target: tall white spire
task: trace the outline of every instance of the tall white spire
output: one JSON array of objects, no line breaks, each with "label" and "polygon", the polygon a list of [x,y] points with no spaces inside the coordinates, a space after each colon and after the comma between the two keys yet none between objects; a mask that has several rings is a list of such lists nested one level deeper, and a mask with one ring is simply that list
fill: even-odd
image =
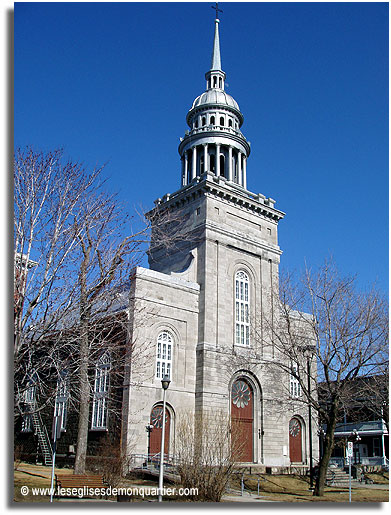
[{"label": "tall white spire", "polygon": [[212,57],[211,66],[210,70],[213,71],[222,71],[221,66],[220,44],[219,41],[219,28],[218,30],[219,19],[215,18],[215,28],[214,41]]},{"label": "tall white spire", "polygon": [[182,186],[192,185],[196,178],[204,178],[209,174],[225,178],[226,182],[237,185],[245,189],[247,188],[247,159],[250,154],[250,146],[240,129],[243,122],[243,116],[236,101],[224,90],[226,74],[221,67],[219,32],[218,6],[216,2],[216,10],[214,38],[211,64],[211,68],[205,73],[206,83],[206,91],[197,97],[187,115],[186,120],[190,129],[181,140],[178,150],[182,160],[181,181]]}]

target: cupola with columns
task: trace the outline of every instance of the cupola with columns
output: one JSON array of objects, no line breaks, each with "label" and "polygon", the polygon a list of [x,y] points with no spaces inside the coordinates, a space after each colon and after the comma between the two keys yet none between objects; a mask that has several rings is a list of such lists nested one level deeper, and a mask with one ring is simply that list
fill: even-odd
[{"label": "cupola with columns", "polygon": [[181,140],[178,151],[181,157],[182,166],[181,183],[182,187],[189,185],[198,177],[207,172],[224,177],[228,181],[247,189],[247,180],[246,176],[247,160],[250,153],[250,145],[240,130],[243,122],[243,116],[236,101],[224,91],[226,73],[221,68],[220,46],[219,37],[219,20],[216,16],[211,68],[205,75],[206,81],[206,91],[196,98],[186,117],[187,123],[190,129]]}]

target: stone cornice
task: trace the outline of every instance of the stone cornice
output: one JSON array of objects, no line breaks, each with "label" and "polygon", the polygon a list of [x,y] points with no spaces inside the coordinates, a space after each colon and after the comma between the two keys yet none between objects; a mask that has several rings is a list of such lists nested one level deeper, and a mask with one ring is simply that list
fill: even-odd
[{"label": "stone cornice", "polygon": [[[247,237],[241,233],[234,233],[231,231],[227,230],[213,222],[208,222],[208,220],[205,224],[205,229],[219,234],[231,239],[233,239],[238,242],[253,246],[260,250],[270,252],[280,256],[283,252],[278,245],[271,244],[263,240],[257,240],[252,236]],[[242,248],[235,245],[223,243],[227,247],[258,257],[258,254]],[[210,237],[207,234],[206,239],[210,241],[215,241],[216,238]]]},{"label": "stone cornice", "polygon": [[210,173],[204,173],[200,177],[196,177],[192,183],[171,194],[166,194],[161,200],[160,198],[155,201],[155,208],[150,211],[146,214],[147,218],[151,218],[156,209],[165,209],[180,208],[199,197],[211,195],[222,199],[233,205],[242,207],[256,215],[270,220],[276,223],[285,217],[285,213],[279,210],[274,207],[275,201],[271,198],[267,198],[261,194],[255,194],[236,184],[229,182],[223,177],[218,177]]}]

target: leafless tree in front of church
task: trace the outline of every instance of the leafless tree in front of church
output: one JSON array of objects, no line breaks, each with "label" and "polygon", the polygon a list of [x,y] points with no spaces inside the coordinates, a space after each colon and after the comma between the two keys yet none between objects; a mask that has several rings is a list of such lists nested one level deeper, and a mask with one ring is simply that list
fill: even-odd
[{"label": "leafless tree in front of church", "polygon": [[178,420],[176,426],[176,438],[175,451],[178,472],[181,478],[181,483],[184,488],[196,488],[198,493],[193,500],[215,502],[219,502],[228,484],[234,473],[236,464],[240,460],[244,445],[240,428],[232,422],[228,413],[216,409],[213,413],[205,413],[196,415],[192,412],[184,411],[178,414]]},{"label": "leafless tree in front of church", "polygon": [[[386,300],[375,288],[365,291],[360,291],[357,286],[355,277],[342,277],[332,261],[327,261],[320,269],[314,272],[308,268],[300,281],[288,275],[280,279],[279,292],[274,295],[275,306],[280,314],[272,321],[270,316],[265,312],[263,321],[269,331],[271,339],[263,342],[266,348],[273,349],[274,359],[270,361],[271,365],[282,368],[299,386],[300,396],[296,396],[295,401],[310,405],[326,428],[324,439],[323,454],[320,460],[314,495],[321,496],[324,492],[327,469],[333,448],[335,427],[343,411],[349,410],[358,392],[351,386],[357,378],[374,377],[388,369],[388,317]],[[258,341],[262,339],[258,333]]]},{"label": "leafless tree in front of church", "polygon": [[[77,163],[65,162],[62,149],[46,153],[29,149],[16,151],[14,165],[15,195],[14,264],[14,351],[15,373],[15,410],[19,415],[23,410],[30,377],[39,377],[42,403],[33,409],[42,410],[48,404],[52,405],[56,392],[52,382],[66,369],[68,382],[72,384],[72,395],[69,401],[79,413],[79,423],[75,470],[80,473],[85,470],[90,408],[96,362],[107,350],[110,354],[111,376],[115,376],[120,398],[126,359],[145,359],[146,354],[136,343],[129,340],[129,321],[127,317],[132,270],[140,263],[150,237],[150,221],[127,215],[115,195],[106,193],[100,168],[90,172]],[[154,217],[155,230],[161,244],[169,245],[173,238],[167,236],[165,229],[171,219],[171,213],[159,212]]]}]

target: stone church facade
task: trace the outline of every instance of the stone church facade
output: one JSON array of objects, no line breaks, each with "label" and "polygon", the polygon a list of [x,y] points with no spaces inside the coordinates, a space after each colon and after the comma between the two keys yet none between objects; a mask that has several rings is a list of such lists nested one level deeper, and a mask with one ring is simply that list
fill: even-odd
[{"label": "stone church facade", "polygon": [[[179,190],[156,201],[154,209],[147,215],[152,221],[153,240],[149,253],[149,268],[137,267],[132,285],[130,319],[134,356],[127,368],[124,391],[122,430],[122,449],[125,454],[134,456],[135,463],[159,452],[162,422],[162,376],[169,375],[171,383],[167,392],[166,432],[165,453],[176,456],[176,424],[181,413],[200,415],[222,412],[232,419],[241,421],[241,431],[245,444],[240,461],[247,464],[271,467],[309,466],[309,431],[308,408],[299,398],[301,389],[287,372],[275,365],[279,357],[274,348],[270,322],[278,324],[279,310],[274,294],[278,287],[281,250],[278,243],[278,223],[284,216],[272,198],[247,190],[247,160],[250,155],[250,145],[242,133],[243,116],[236,101],[224,89],[225,74],[221,66],[218,19],[216,19],[211,68],[206,74],[206,91],[195,99],[186,117],[189,128],[179,144],[181,163],[181,186]],[[160,244],[154,220],[160,212],[171,213],[171,234],[184,235],[169,246]],[[318,454],[315,418],[312,422],[312,450],[315,462]]]}]

